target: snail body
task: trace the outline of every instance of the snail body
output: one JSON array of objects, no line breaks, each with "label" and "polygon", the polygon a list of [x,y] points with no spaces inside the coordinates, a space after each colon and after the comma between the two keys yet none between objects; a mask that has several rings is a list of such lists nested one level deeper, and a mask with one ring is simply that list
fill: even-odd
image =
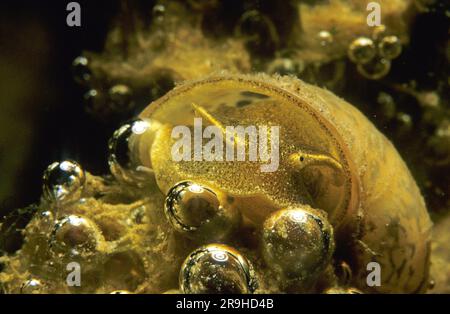
[{"label": "snail body", "polygon": [[[315,216],[328,220],[334,229],[335,259],[346,260],[353,272],[351,285],[365,292],[424,292],[428,281],[431,224],[424,201],[416,184],[407,167],[391,142],[382,135],[368,119],[353,106],[328,91],[290,77],[271,77],[264,75],[232,75],[225,74],[205,78],[180,85],[150,105],[141,114],[139,118],[157,122],[162,127],[149,139],[141,138],[134,149],[144,167],[151,168],[161,191],[166,194],[178,182],[189,180],[212,188],[228,196],[229,206],[239,210],[246,221],[262,228],[264,222],[273,212],[285,208],[305,208]],[[171,149],[176,141],[172,133],[173,127],[182,125],[192,129],[194,118],[202,118],[204,126],[223,128],[234,125],[279,127],[279,167],[273,172],[260,172],[260,166],[266,164],[268,160],[216,161],[174,161],[171,157]],[[366,282],[367,264],[375,261],[381,266],[381,286],[369,287]],[[248,148],[250,144],[244,134],[241,138],[235,137],[234,141],[243,141]]]}]

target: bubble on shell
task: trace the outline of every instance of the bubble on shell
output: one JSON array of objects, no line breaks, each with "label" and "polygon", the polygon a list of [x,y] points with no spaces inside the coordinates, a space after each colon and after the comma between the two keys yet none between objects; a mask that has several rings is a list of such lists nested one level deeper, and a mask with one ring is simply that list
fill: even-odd
[{"label": "bubble on shell", "polygon": [[221,205],[217,194],[211,188],[197,184],[188,181],[184,181],[177,184],[170,189],[167,195],[165,203],[165,214],[168,220],[173,227],[184,235],[193,239],[214,241],[225,238],[232,231],[236,228],[240,221],[240,216],[237,210],[233,208],[225,208]]},{"label": "bubble on shell", "polygon": [[149,120],[135,119],[123,125],[114,132],[108,143],[109,155],[108,161],[111,173],[113,174],[116,179],[122,182],[139,185],[139,184],[148,180],[151,173],[151,169],[144,167],[139,160],[139,151],[133,148],[137,146],[141,138],[145,140],[150,139],[157,126],[153,125],[156,123]]},{"label": "bubble on shell", "polygon": [[267,265],[286,279],[303,281],[311,279],[323,271],[330,260],[334,247],[333,231],[331,226],[327,220],[319,217],[301,208],[289,208],[277,211],[267,218],[263,225],[262,244],[262,254]]}]

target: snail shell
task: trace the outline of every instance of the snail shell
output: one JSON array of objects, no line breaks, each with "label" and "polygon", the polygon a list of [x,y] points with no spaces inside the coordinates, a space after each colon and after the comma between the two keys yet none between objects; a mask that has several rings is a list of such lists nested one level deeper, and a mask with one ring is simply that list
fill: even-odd
[{"label": "snail shell", "polygon": [[[335,257],[347,261],[353,272],[352,285],[365,292],[423,292],[426,288],[429,265],[431,223],[423,198],[407,167],[390,141],[385,138],[363,114],[350,104],[328,91],[290,77],[270,77],[266,75],[232,75],[224,74],[186,83],[181,85],[150,105],[141,113],[140,118],[158,121],[162,126],[155,137],[150,141],[141,140],[136,149],[143,165],[153,169],[159,187],[164,194],[177,182],[188,180],[206,184],[230,195],[244,216],[259,225],[275,210],[307,204],[316,209],[319,215],[327,216],[334,229],[336,245]],[[172,127],[179,125],[192,126],[194,117],[202,117],[205,124],[226,126],[233,125],[279,126],[279,166],[276,172],[260,172],[260,163],[247,161],[237,162],[176,162],[171,159]],[[366,278],[369,272],[366,267],[371,262],[378,262],[381,268],[381,286],[367,287]]]}]

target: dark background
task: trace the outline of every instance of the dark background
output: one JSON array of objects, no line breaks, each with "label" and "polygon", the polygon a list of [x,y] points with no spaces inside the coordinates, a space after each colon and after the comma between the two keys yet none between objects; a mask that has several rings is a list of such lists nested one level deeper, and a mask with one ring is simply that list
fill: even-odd
[{"label": "dark background", "polygon": [[[83,95],[85,91],[76,84],[72,77],[71,66],[73,59],[80,55],[83,50],[99,51],[103,49],[104,40],[113,18],[119,10],[119,1],[115,0],[77,1],[81,5],[82,27],[67,27],[66,22],[66,6],[70,1],[8,1],[0,2],[0,54],[14,60],[31,59],[25,66],[38,67],[46,60],[39,79],[42,85],[32,96],[29,106],[35,108],[32,119],[36,121],[31,138],[31,155],[26,157],[22,168],[17,169],[18,179],[14,193],[0,200],[0,213],[4,213],[12,208],[25,206],[39,199],[41,192],[41,179],[43,170],[53,161],[68,158],[77,160],[86,168],[95,173],[102,173],[107,170],[106,155],[106,143],[115,126],[100,124],[92,117],[86,114],[83,107]],[[36,43],[41,39],[33,35],[33,28],[36,24],[45,34],[45,43]],[[15,72],[0,72],[0,83],[5,83],[14,78]],[[0,114],[11,104],[5,103],[4,98],[0,96]],[[46,45],[45,51],[36,51],[33,47],[37,45]],[[6,158],[7,149],[0,151],[0,158]],[[0,175],[0,180],[6,179]]]}]

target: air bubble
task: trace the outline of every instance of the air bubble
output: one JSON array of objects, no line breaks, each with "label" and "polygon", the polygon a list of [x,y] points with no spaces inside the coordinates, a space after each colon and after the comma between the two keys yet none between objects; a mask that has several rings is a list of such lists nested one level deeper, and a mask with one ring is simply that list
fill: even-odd
[{"label": "air bubble", "polygon": [[148,120],[136,119],[125,124],[115,131],[108,144],[109,152],[109,157],[108,161],[111,172],[117,180],[132,184],[139,184],[148,180],[151,173],[151,169],[143,166],[139,158],[140,149],[139,148],[141,141],[145,141],[149,150],[156,131],[160,126],[157,122]]},{"label": "air bubble", "polygon": [[357,69],[359,73],[363,76],[368,79],[375,80],[381,79],[389,73],[391,67],[391,63],[390,60],[383,58],[376,58],[371,61],[371,62],[364,64],[358,64]]},{"label": "air bubble", "polygon": [[43,192],[44,196],[48,201],[55,202],[59,204],[72,202],[78,200],[81,196],[84,185],[86,180],[84,171],[79,164],[74,161],[65,160],[65,161],[52,163],[45,171],[43,177]]},{"label": "air bubble", "polygon": [[89,68],[89,62],[87,58],[83,56],[78,56],[80,57],[75,58],[72,63],[72,70],[73,76],[76,82],[82,85],[85,85],[91,81],[92,75],[92,74]]},{"label": "air bubble", "polygon": [[304,64],[300,61],[294,60],[290,58],[277,58],[268,66],[268,70],[267,71],[272,74],[276,73],[282,75],[298,75],[302,73],[304,69]]},{"label": "air bubble", "polygon": [[199,240],[216,240],[223,239],[235,229],[240,221],[240,216],[236,209],[232,208],[225,208],[221,206],[218,196],[212,189],[190,182],[186,181],[177,184],[169,190],[165,203],[165,213],[168,220],[175,229],[188,237]]},{"label": "air bubble", "polygon": [[50,244],[52,251],[59,255],[65,255],[67,254],[75,256],[82,254],[85,255],[95,253],[100,242],[102,240],[100,231],[94,222],[84,217],[76,215],[69,215],[58,220],[55,225],[51,235]]},{"label": "air bubble", "polygon": [[165,6],[161,4],[158,4],[154,6],[152,10],[152,16],[156,24],[162,24],[164,21],[166,10]]},{"label": "air bubble", "polygon": [[403,136],[410,132],[411,131],[413,126],[413,122],[411,117],[409,114],[402,112],[398,112],[396,118],[396,132],[398,136]]},{"label": "air bubble", "polygon": [[112,87],[111,87],[108,93],[111,101],[111,106],[114,111],[119,112],[128,112],[132,109],[134,105],[132,97],[132,90],[126,85],[122,84],[118,84]]},{"label": "air bubble", "polygon": [[333,35],[328,31],[323,30],[318,33],[318,38],[321,46],[324,47],[328,47],[333,44],[334,40]]},{"label": "air bubble", "polygon": [[240,294],[253,293],[257,287],[257,283],[252,266],[244,256],[234,249],[228,246],[219,244],[211,244],[200,248],[191,253],[183,263],[180,273],[180,288],[183,293],[191,293]]},{"label": "air bubble", "polygon": [[369,62],[375,57],[376,53],[376,49],[374,44],[372,40],[366,37],[359,37],[352,42],[349,47],[348,52],[348,58],[355,63],[360,64],[364,64]]},{"label": "air bubble", "polygon": [[380,55],[383,57],[391,60],[396,58],[401,54],[402,50],[402,46],[400,41],[398,37],[396,36],[387,36],[382,39],[378,45]]},{"label": "air bubble", "polygon": [[334,246],[332,226],[326,220],[318,217],[303,209],[284,209],[274,213],[265,221],[263,226],[262,245],[263,256],[267,265],[286,279],[307,280],[322,272],[329,261],[333,252]]}]

